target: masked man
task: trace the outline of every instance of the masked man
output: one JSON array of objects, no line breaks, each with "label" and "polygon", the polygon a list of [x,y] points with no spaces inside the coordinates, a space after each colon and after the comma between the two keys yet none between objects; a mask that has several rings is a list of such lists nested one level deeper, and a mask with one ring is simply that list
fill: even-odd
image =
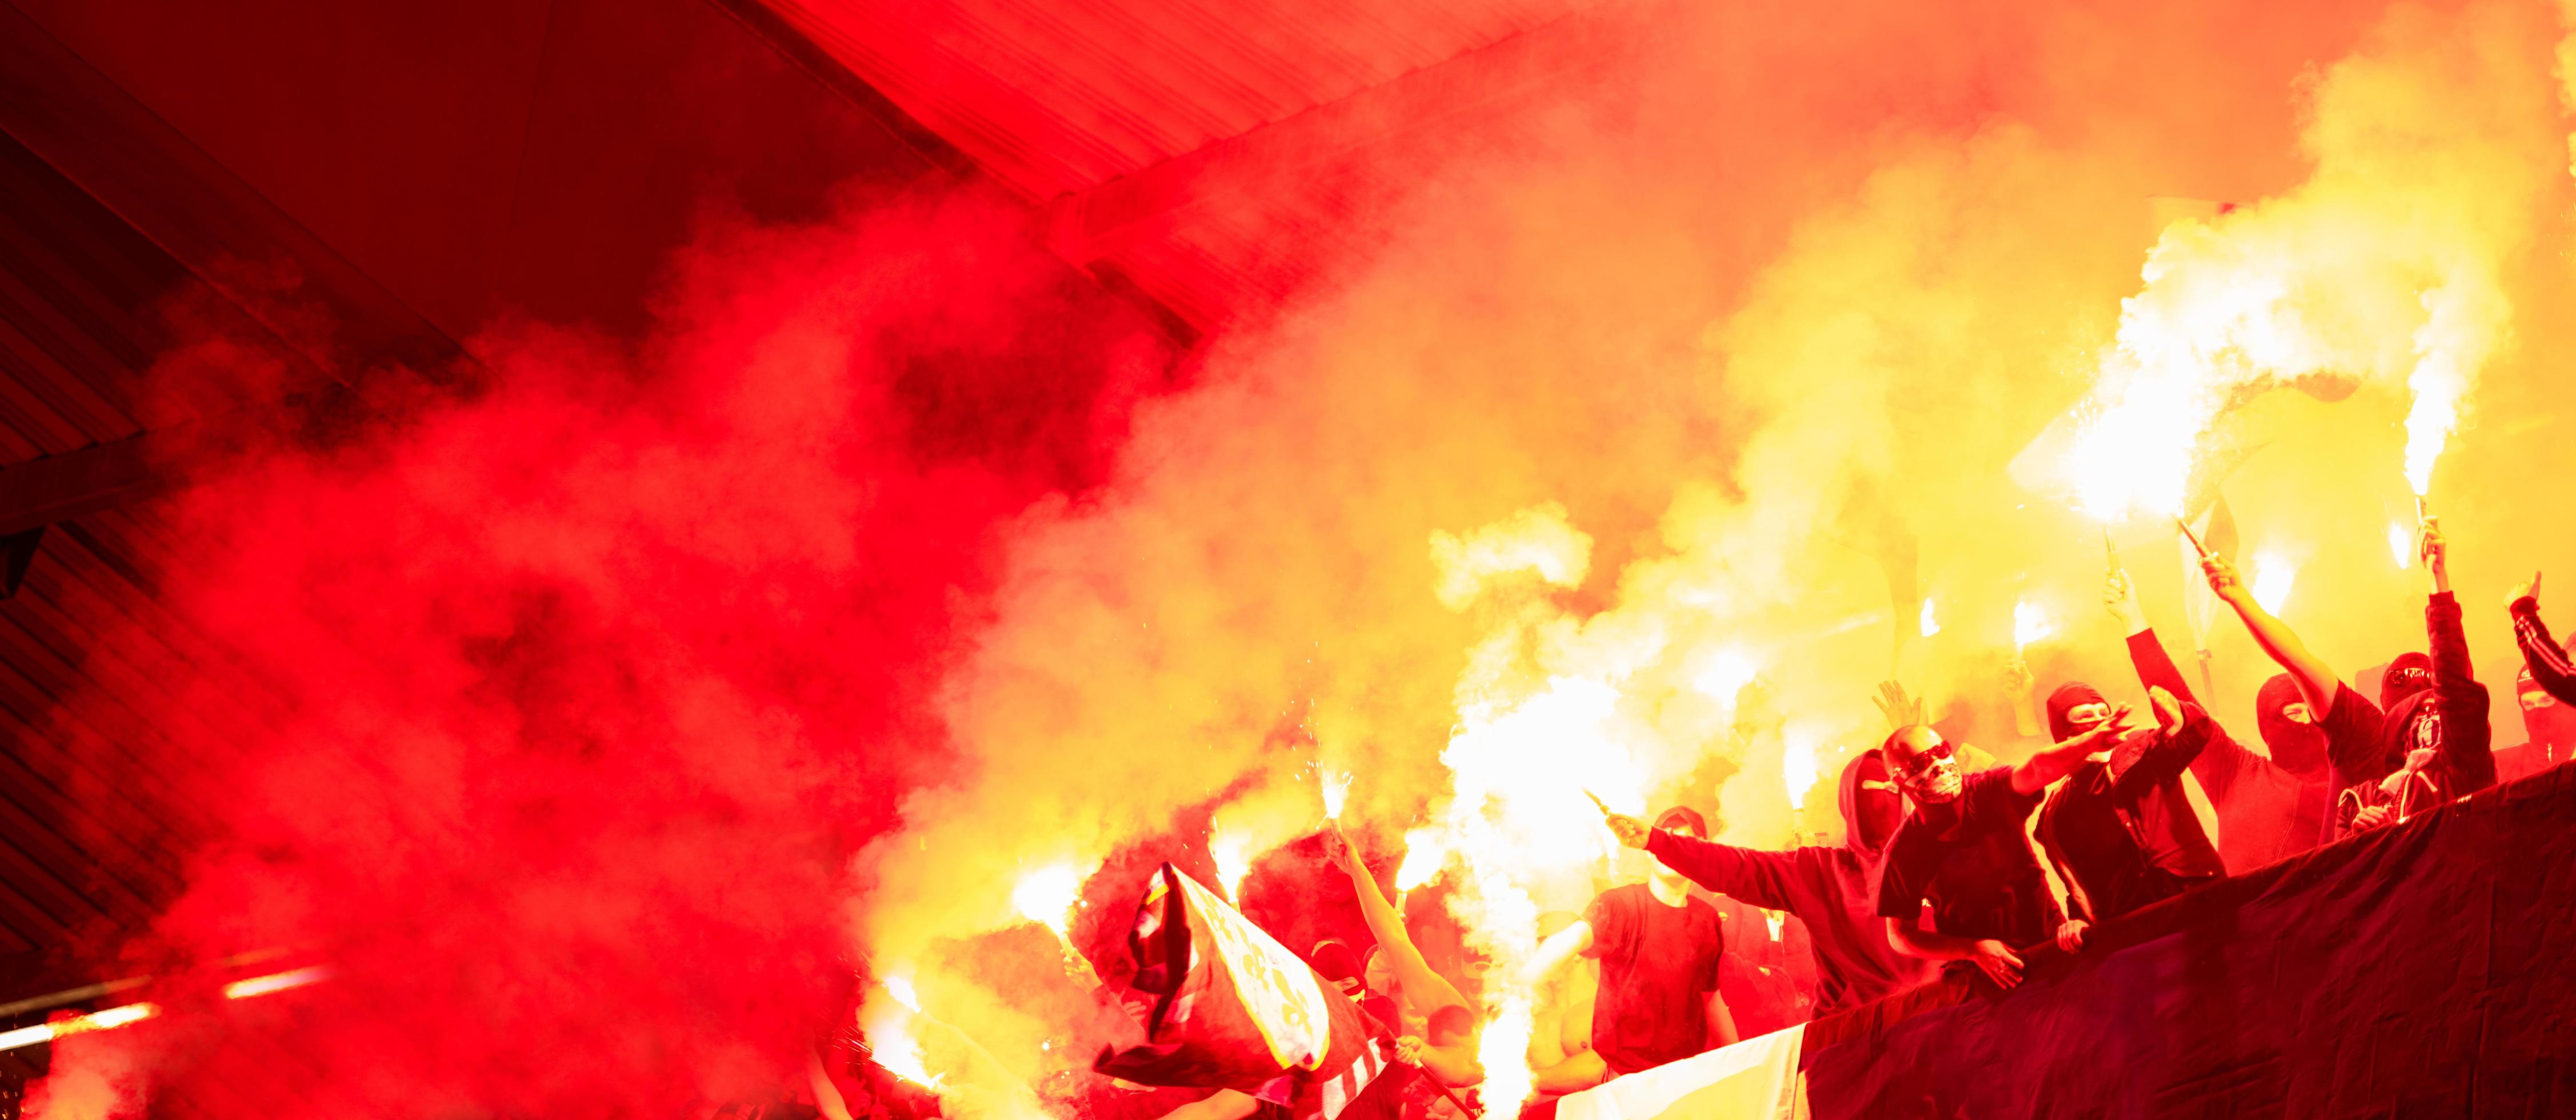
[{"label": "masked man", "polygon": [[[2099,726],[2039,752],[2021,763],[1962,776],[1956,748],[1930,727],[1915,724],[1893,732],[1879,750],[1915,807],[1890,841],[1877,892],[1877,910],[1892,948],[1925,960],[1968,962],[1999,986],[2009,989],[2020,981],[2022,962],[2014,949],[2047,941],[2058,933],[2063,917],[2022,829],[2046,786],[2071,772],[2090,753],[2107,747],[2129,709],[2113,707]],[[1933,925],[1927,930],[1920,923],[1928,904]]]},{"label": "masked man", "polygon": [[[2248,749],[2213,720],[2206,745],[2191,760],[2190,771],[2207,795],[2218,820],[2218,849],[2227,872],[2240,874],[2310,849],[2321,839],[2334,797],[2324,731],[2318,726],[2297,680],[2286,671],[2263,682],[2256,696],[2257,729],[2268,756]],[[2130,656],[2142,686],[2165,689],[2187,706],[2198,702],[2183,675],[2148,624],[2125,571],[2114,571],[2106,582],[2104,606],[2125,628]]]},{"label": "masked man", "polygon": [[2536,572],[2532,581],[2517,588],[2509,608],[2517,643],[2526,662],[2517,675],[2517,697],[2528,737],[2526,745],[2496,752],[2497,781],[2512,781],[2568,761],[2576,752],[2576,659],[2571,659],[2568,649],[2576,649],[2576,639],[2562,649],[2539,616],[2537,602],[2540,578]]},{"label": "masked man", "polygon": [[[2038,837],[2067,888],[2071,905],[2082,923],[2101,923],[2224,876],[2224,868],[2183,788],[2183,774],[2211,737],[2212,721],[2195,705],[2187,705],[2165,689],[2149,690],[2158,727],[2116,735],[2111,750],[2081,762],[2040,810]],[[2085,684],[2068,684],[2050,695],[2046,712],[2052,737],[2059,742],[2103,728],[2113,710],[2101,694]],[[2071,948],[2080,943],[2080,929],[2065,932],[2060,941]]]},{"label": "masked man", "polygon": [[1904,819],[1903,799],[1878,752],[1864,751],[1843,768],[1839,798],[1846,831],[1841,844],[1804,846],[1785,852],[1741,848],[1662,829],[1649,829],[1635,818],[1612,814],[1608,822],[1623,844],[1652,853],[1660,863],[1710,891],[1797,916],[1807,927],[1818,977],[1818,1017],[1872,1001],[1931,979],[1932,969],[1924,960],[1895,951],[1874,911],[1873,893],[1888,843]]}]

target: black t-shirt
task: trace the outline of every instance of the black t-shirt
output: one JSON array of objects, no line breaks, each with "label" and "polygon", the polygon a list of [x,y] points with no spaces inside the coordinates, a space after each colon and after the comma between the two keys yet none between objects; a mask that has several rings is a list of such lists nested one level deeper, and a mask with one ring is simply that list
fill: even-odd
[{"label": "black t-shirt", "polygon": [[2053,937],[2061,915],[2022,828],[2042,795],[2013,790],[2009,766],[1967,776],[1961,795],[1947,806],[1918,806],[1891,840],[1878,890],[1878,915],[1908,923],[1918,921],[1924,901],[1932,904],[1935,931],[1955,937],[1998,940],[2018,949]]},{"label": "black t-shirt", "polygon": [[1594,935],[1586,955],[1599,959],[1600,976],[1593,1016],[1593,1047],[1613,1073],[1630,1073],[1694,1055],[1707,1048],[1706,995],[1719,989],[1723,934],[1718,912],[1705,902],[1687,897],[1679,908],[1656,901],[1645,883],[1612,888],[1596,897],[1584,916]]}]

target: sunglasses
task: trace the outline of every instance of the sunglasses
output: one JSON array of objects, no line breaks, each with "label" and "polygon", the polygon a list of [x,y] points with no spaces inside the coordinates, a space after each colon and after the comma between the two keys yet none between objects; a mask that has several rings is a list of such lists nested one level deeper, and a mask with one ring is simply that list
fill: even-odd
[{"label": "sunglasses", "polygon": [[1912,758],[1900,763],[1899,768],[1906,778],[1920,777],[1939,762],[1952,759],[1955,753],[1953,746],[1946,741],[1941,742],[1914,754]]}]

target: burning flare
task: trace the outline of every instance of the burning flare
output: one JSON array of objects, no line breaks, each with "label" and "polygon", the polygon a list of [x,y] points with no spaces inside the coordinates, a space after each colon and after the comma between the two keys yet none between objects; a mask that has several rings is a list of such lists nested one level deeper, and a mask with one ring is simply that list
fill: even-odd
[{"label": "burning flare", "polygon": [[2034,602],[2025,599],[2017,601],[2014,610],[2014,640],[2017,653],[2031,644],[2045,639],[2055,633],[2055,628],[2043,608]]}]

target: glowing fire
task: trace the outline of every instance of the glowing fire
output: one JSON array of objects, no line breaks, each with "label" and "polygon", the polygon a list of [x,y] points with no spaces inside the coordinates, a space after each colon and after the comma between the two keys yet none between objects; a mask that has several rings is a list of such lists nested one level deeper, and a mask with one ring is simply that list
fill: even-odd
[{"label": "glowing fire", "polygon": [[1759,665],[1749,653],[1735,646],[1720,649],[1705,657],[1694,680],[1694,687],[1705,695],[1724,704],[1732,705],[1738,695],[1759,673]]},{"label": "glowing fire", "polygon": [[223,987],[223,995],[228,999],[243,999],[299,987],[329,979],[330,973],[327,967],[314,966],[230,982]]},{"label": "glowing fire", "polygon": [[2253,559],[2250,590],[2256,601],[2268,612],[2278,614],[2291,591],[2297,572],[2297,566],[2282,553],[2267,551],[2257,554]]},{"label": "glowing fire", "polygon": [[2413,556],[2413,532],[2400,522],[2392,522],[2388,529],[2387,537],[2393,560],[2400,569],[2410,568]]},{"label": "glowing fire", "polygon": [[909,977],[901,975],[891,975],[883,978],[882,985],[887,993],[908,1010],[918,1012],[920,1008],[917,994]]},{"label": "glowing fire", "polygon": [[922,1087],[935,1090],[940,1088],[943,1076],[932,1074],[927,1068],[920,1045],[910,1032],[911,1015],[907,1012],[890,1009],[879,1011],[872,1008],[863,1018],[861,1029],[867,1041],[873,1061],[891,1074]]},{"label": "glowing fire", "polygon": [[1399,865],[1395,886],[1400,891],[1410,891],[1425,884],[1438,875],[1447,863],[1449,853],[1434,827],[1409,831],[1406,837],[1406,855]]},{"label": "glowing fire", "polygon": [[1922,601],[1918,622],[1918,631],[1921,636],[1929,637],[1940,633],[1940,627],[1936,618],[1934,601],[1928,597]]},{"label": "glowing fire", "polygon": [[1229,895],[1238,905],[1242,902],[1241,886],[1249,871],[1252,860],[1249,837],[1239,832],[1220,831],[1211,838],[1210,854]]},{"label": "glowing fire", "polygon": [[1340,819],[1347,794],[1353,776],[1345,772],[1323,771],[1320,776],[1320,786],[1325,818],[1334,822]]},{"label": "glowing fire", "polygon": [[1078,901],[1083,875],[1072,863],[1061,863],[1047,866],[1023,875],[1013,890],[1012,901],[1017,912],[1027,919],[1047,926],[1061,936],[1068,931],[1072,911]]},{"label": "glowing fire", "polygon": [[1783,776],[1788,798],[1794,810],[1818,781],[1820,766],[1818,738],[1810,730],[1793,724],[1784,736]]},{"label": "glowing fire", "polygon": [[2042,606],[2027,600],[2021,600],[2016,603],[2014,610],[2014,639],[2017,652],[2026,649],[2028,645],[2045,639],[2055,633],[2055,628]]}]

